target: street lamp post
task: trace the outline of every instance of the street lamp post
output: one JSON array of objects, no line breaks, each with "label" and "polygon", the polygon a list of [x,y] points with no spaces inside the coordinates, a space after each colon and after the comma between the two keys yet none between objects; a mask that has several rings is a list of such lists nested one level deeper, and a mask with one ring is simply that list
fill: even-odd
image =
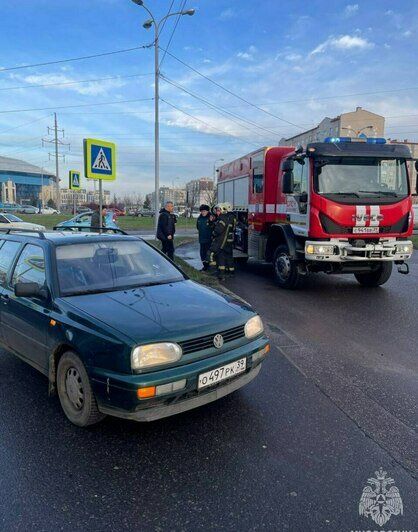
[{"label": "street lamp post", "polygon": [[170,13],[157,22],[151,12],[144,3],[144,0],[132,0],[135,4],[144,8],[150,16],[150,19],[144,22],[143,26],[146,30],[154,26],[155,34],[154,44],[155,54],[155,97],[154,95],[155,103],[155,229],[157,232],[158,224],[159,200],[159,32],[161,23],[170,17],[177,15],[187,15],[192,16],[196,12],[192,9]]}]

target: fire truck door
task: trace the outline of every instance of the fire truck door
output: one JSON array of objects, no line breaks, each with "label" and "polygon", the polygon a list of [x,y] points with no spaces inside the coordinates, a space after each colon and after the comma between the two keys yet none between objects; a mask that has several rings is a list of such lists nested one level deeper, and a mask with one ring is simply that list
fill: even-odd
[{"label": "fire truck door", "polygon": [[286,221],[291,224],[294,233],[298,235],[307,236],[309,227],[308,204],[308,193],[309,189],[308,182],[309,164],[308,160],[305,164],[301,164],[301,162],[305,162],[296,160],[294,164],[293,174],[294,178],[294,186],[293,193],[289,194],[286,194]]}]

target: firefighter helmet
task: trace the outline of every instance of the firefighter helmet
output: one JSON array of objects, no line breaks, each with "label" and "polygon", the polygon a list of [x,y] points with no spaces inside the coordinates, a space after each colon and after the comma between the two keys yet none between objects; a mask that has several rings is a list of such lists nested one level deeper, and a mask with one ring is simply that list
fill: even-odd
[{"label": "firefighter helmet", "polygon": [[232,205],[228,202],[223,202],[225,203],[220,203],[215,206],[215,209],[220,209],[222,214],[225,214],[232,211]]}]

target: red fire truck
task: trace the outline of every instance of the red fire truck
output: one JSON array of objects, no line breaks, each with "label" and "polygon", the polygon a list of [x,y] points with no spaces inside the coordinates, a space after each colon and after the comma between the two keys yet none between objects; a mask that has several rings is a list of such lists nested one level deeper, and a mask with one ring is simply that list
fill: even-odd
[{"label": "red fire truck", "polygon": [[384,284],[390,278],[393,263],[397,264],[399,273],[409,273],[407,261],[413,253],[413,244],[409,238],[413,228],[412,204],[407,165],[412,156],[406,145],[386,144],[385,139],[371,138],[365,139],[339,138],[327,138],[324,142],[308,144],[306,149],[290,147],[265,147],[222,166],[218,171],[218,201],[231,203],[238,219],[234,248],[240,257],[265,261],[273,263],[275,280],[281,288],[295,288],[310,272],[324,272],[330,274],[351,273],[361,285],[376,286]]}]

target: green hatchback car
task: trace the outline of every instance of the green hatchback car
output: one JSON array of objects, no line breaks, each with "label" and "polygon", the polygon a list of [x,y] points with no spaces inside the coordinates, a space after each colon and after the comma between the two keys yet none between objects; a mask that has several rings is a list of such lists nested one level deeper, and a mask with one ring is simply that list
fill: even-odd
[{"label": "green hatchback car", "polygon": [[0,234],[0,339],[1,345],[48,376],[50,394],[57,392],[64,413],[73,424],[83,427],[98,422],[107,414],[137,421],[150,421],[176,414],[216,400],[238,389],[256,377],[269,350],[261,319],[246,303],[192,282],[179,268],[151,245],[136,236],[116,234],[8,231]]}]

